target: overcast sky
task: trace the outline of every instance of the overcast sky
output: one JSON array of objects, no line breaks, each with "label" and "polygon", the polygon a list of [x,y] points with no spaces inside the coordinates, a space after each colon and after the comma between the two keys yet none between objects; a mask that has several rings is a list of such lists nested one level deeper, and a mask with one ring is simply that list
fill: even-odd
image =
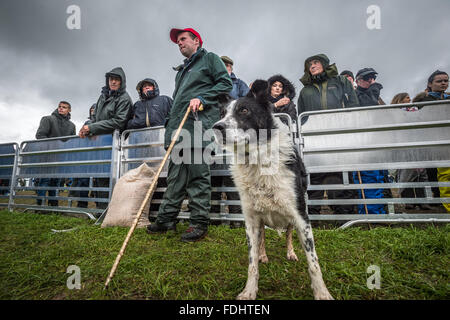
[{"label": "overcast sky", "polygon": [[[0,142],[17,142],[33,139],[41,117],[52,113],[61,99],[72,103],[72,119],[76,125],[77,132],[87,117],[89,107],[97,101],[105,81],[104,73],[119,65],[124,69],[127,79],[127,90],[135,103],[138,97],[135,87],[139,80],[149,77],[157,80],[162,94],[171,96],[174,88],[175,71],[171,69],[184,60],[176,45],[169,40],[169,30],[174,27],[192,27],[200,33],[206,50],[231,57],[235,61],[234,70],[236,75],[247,83],[281,73],[295,84],[298,93],[303,87],[298,79],[303,75],[304,59],[317,53],[324,53],[337,65],[339,72],[349,68],[355,73],[363,67],[372,67],[379,73],[378,80],[384,87],[380,96],[388,103],[397,92],[407,92],[413,96],[425,88],[428,76],[437,69],[450,72],[449,52],[450,0],[413,1],[409,0],[322,0],[318,1],[290,0],[269,1],[263,0],[134,0],[130,1],[108,0],[1,0],[0,8]],[[65,12],[70,5],[77,5],[81,12],[81,29],[69,30],[65,24],[71,15]],[[380,7],[380,29],[369,30],[366,22],[373,16],[365,11],[371,4]]]}]

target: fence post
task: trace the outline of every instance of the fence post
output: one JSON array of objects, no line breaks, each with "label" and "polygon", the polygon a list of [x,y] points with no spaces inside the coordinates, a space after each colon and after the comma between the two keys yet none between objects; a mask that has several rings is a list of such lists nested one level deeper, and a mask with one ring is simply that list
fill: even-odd
[{"label": "fence post", "polygon": [[120,144],[120,135],[118,130],[113,131],[113,137],[111,151],[111,156],[110,179],[109,190],[110,188],[109,195],[109,202],[111,201],[112,193],[114,187],[119,177],[119,170],[120,170],[118,162],[119,162]]},{"label": "fence post", "polygon": [[17,183],[17,172],[19,160],[19,145],[16,143],[14,144],[15,148],[15,158],[14,163],[11,180],[10,181],[10,192],[8,204],[8,211],[12,213],[13,195],[15,195],[15,190],[14,188]]}]

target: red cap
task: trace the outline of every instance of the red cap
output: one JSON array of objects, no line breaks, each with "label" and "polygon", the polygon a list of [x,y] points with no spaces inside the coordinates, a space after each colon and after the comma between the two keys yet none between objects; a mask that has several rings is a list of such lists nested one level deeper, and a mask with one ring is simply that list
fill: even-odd
[{"label": "red cap", "polygon": [[195,30],[191,28],[180,29],[173,28],[170,32],[170,39],[175,43],[177,43],[177,38],[179,33],[182,32],[190,32],[195,35],[199,39],[200,47],[202,47],[203,42],[201,37],[199,33]]}]

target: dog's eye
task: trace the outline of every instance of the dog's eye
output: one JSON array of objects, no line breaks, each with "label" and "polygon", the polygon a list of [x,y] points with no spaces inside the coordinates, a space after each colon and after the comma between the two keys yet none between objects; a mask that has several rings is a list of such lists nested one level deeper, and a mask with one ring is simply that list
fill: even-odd
[{"label": "dog's eye", "polygon": [[247,108],[243,107],[239,110],[239,113],[244,114],[244,115],[249,113],[249,110]]}]

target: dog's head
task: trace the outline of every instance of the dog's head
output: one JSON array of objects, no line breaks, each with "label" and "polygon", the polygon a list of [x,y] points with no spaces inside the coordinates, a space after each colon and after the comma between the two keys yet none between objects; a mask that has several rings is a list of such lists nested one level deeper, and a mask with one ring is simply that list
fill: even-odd
[{"label": "dog's head", "polygon": [[272,112],[272,106],[268,99],[268,83],[264,80],[255,80],[247,96],[234,100],[222,97],[220,100],[221,106],[221,114],[223,118],[214,124],[213,128],[216,138],[216,142],[226,147],[235,145],[241,143],[250,143],[259,141],[260,134],[264,131],[267,135],[263,136],[269,140],[271,130],[276,128]]}]

